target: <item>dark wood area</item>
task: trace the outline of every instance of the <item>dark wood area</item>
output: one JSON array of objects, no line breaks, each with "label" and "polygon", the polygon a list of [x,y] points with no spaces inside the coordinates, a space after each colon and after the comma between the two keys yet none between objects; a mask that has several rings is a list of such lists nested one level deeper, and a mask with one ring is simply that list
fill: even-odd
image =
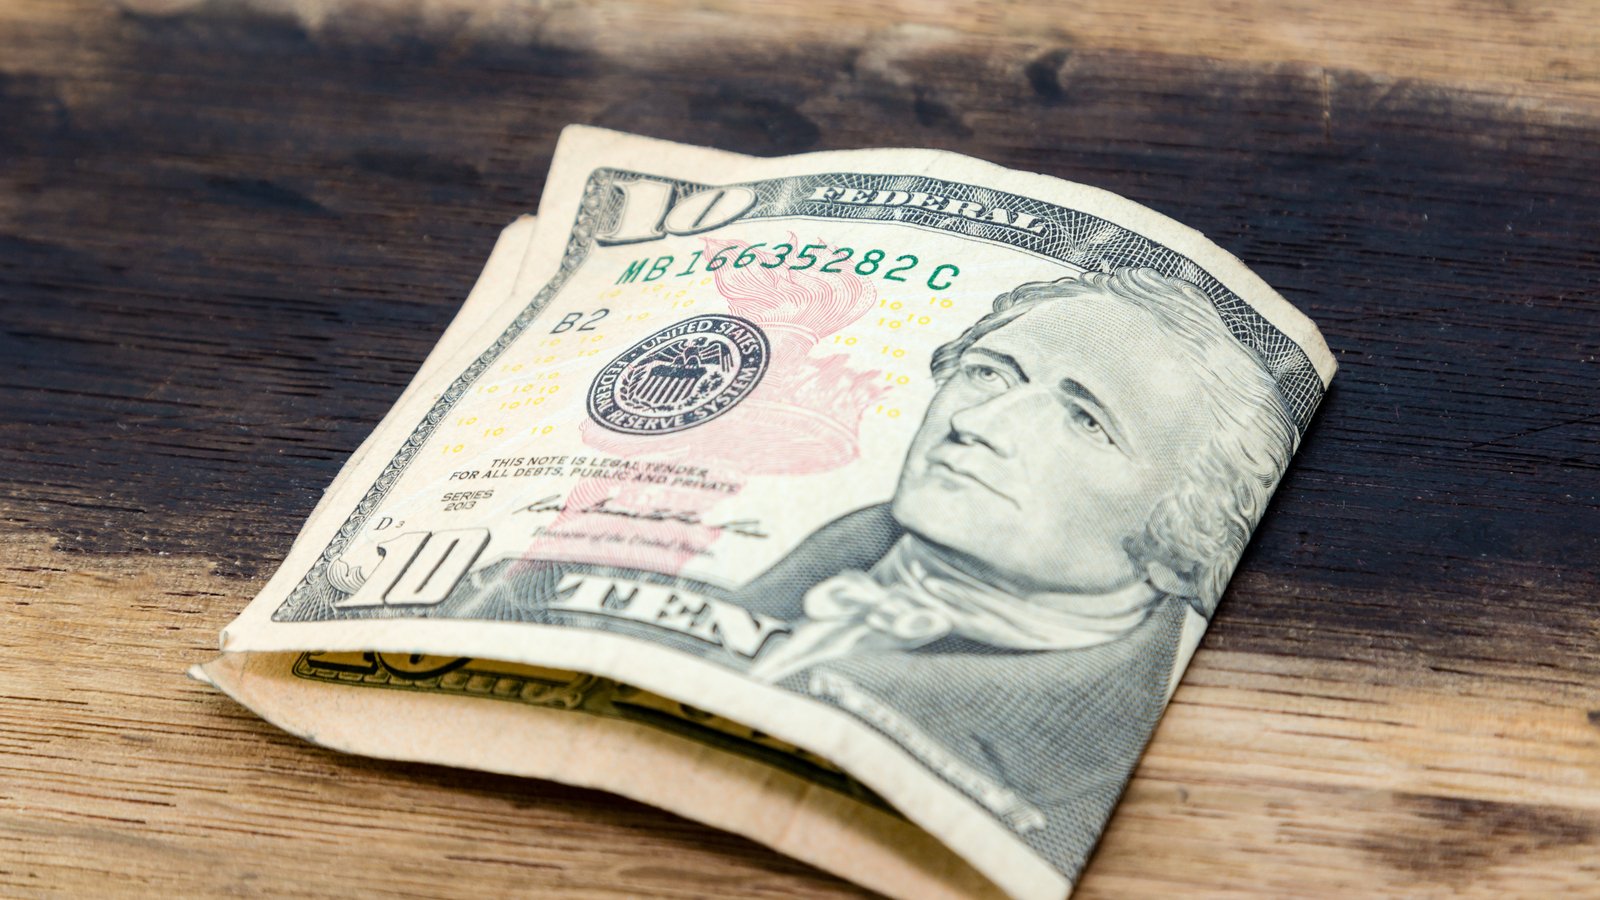
[{"label": "dark wood area", "polygon": [[[712,18],[695,47],[651,43],[623,56],[559,30],[441,31],[424,18],[307,19],[206,2],[167,12],[22,4],[0,18],[0,640],[0,892],[163,891],[467,893],[469,886],[668,895],[848,893],[852,888],[752,844],[603,794],[485,775],[345,758],[293,741],[180,675],[262,583],[345,458],[390,405],[463,299],[501,226],[535,208],[559,128],[575,121],[760,155],[887,145],[937,147],[1107,188],[1189,223],[1235,253],[1320,325],[1341,366],[1333,389],[1245,558],[1182,692],[1083,886],[1085,895],[1292,888],[1304,874],[1338,870],[1347,889],[1453,891],[1489,884],[1525,894],[1600,882],[1600,267],[1600,103],[1328,65],[1126,49],[1088,34],[1032,37],[889,29],[719,38]],[[1343,780],[1300,790],[1229,743],[1198,753],[1227,690],[1266,704],[1355,723],[1343,741],[1411,741],[1416,751],[1324,763]],[[1170,840],[1137,871],[1144,834],[1188,833],[1187,790],[1250,822],[1196,846]],[[388,816],[398,824],[364,863],[339,862]],[[1228,775],[1205,795],[1208,761]]]}]

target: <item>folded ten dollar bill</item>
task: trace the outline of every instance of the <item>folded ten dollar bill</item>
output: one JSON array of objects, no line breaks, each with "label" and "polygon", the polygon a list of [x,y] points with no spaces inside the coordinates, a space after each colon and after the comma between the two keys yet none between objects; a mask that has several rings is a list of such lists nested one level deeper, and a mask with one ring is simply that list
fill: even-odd
[{"label": "folded ten dollar bill", "polygon": [[507,228],[463,310],[396,405],[335,479],[268,586],[222,634],[222,657],[196,673],[287,730],[346,751],[542,777],[615,791],[742,834],[892,896],[1062,898],[1070,892],[1336,368],[1316,328],[1233,257],[1183,225],[1104,191],[930,150],[871,150],[759,159],[575,126],[563,133],[538,214]]}]

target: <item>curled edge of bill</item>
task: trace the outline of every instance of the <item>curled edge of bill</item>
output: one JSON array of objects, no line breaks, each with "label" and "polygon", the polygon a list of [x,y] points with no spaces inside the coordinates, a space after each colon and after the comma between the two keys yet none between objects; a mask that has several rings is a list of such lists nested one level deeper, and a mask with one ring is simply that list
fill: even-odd
[{"label": "curled edge of bill", "polygon": [[[424,630],[404,620],[316,625],[314,633],[271,622],[269,608],[280,592],[273,583],[223,634],[223,651],[354,650],[478,657],[581,671],[626,682],[644,690],[694,704],[717,715],[747,724],[838,763],[975,866],[1008,894],[1021,898],[1058,898],[1070,893],[1072,883],[983,816],[971,800],[921,770],[903,749],[878,733],[819,716],[806,699],[750,689],[739,676],[654,646],[611,635],[576,634],[550,626],[521,625],[513,635],[487,635],[478,623],[430,620]],[[1325,385],[1337,366],[1315,326],[1234,257],[1183,224],[1110,193],[1045,176],[1013,171],[955,154],[938,151],[907,151],[891,164],[898,170],[951,166],[961,177],[1014,191],[1048,196],[1143,234],[1160,236],[1160,242],[1199,262],[1305,350]],[[575,126],[565,131],[541,206],[541,216],[576,206],[581,179],[557,177],[559,171],[589,167],[596,158],[648,159],[653,170],[668,172],[693,168],[726,168],[752,178],[801,161],[809,168],[840,164],[839,153],[810,154],[778,160],[763,160]],[[290,579],[327,539],[329,524],[316,521],[324,506],[343,508],[335,495],[354,486],[357,458],[334,483],[274,581]],[[559,257],[561,241],[535,239],[514,277],[517,296],[530,295],[524,287],[547,280]],[[357,455],[362,462],[396,440],[395,431],[411,413],[399,403]],[[850,156],[850,167],[870,172],[891,165],[885,158]],[[1181,672],[1196,641],[1188,641],[1176,668]],[[419,374],[418,394],[430,390],[434,382]]]},{"label": "curled edge of bill", "polygon": [[191,671],[191,675],[218,688],[278,728],[328,749],[382,759],[447,765],[608,791],[748,838],[784,854],[890,897],[923,900],[964,900],[1004,897],[996,886],[931,835],[905,820],[766,764],[648,726],[573,712],[470,697],[367,689],[306,681],[291,674],[297,653],[231,653]]}]

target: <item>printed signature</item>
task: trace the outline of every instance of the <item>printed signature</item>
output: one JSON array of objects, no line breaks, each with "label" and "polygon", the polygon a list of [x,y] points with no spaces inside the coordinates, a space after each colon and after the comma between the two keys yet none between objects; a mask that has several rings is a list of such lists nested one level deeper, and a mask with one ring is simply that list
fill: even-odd
[{"label": "printed signature", "polygon": [[[603,498],[598,502],[574,511],[585,514],[604,515],[653,522],[671,522],[688,525],[701,526],[746,537],[762,539],[770,537],[762,528],[761,522],[756,519],[737,519],[719,523],[707,523],[695,511],[675,510],[667,508],[634,509],[612,506],[609,498]],[[564,512],[569,508],[562,495],[551,495],[535,501],[516,511],[522,513]]]}]

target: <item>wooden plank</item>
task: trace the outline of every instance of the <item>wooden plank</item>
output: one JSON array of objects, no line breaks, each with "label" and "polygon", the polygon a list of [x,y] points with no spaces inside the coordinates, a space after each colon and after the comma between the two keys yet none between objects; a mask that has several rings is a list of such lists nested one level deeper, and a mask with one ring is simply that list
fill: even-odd
[{"label": "wooden plank", "polygon": [[1594,389],[1600,288],[1590,236],[1600,208],[1597,21],[1576,5],[1472,6],[1368,2],[1306,6],[1294,25],[1251,17],[1255,4],[1078,4],[1071,8],[810,4],[763,30],[775,7],[562,6],[523,20],[516,4],[332,8],[308,1],[274,14],[247,4],[29,2],[0,9],[0,483],[0,893],[384,893],[442,896],[473,890],[629,895],[851,895],[854,889],[744,841],[605,795],[542,783],[340,757],[287,738],[179,673],[210,653],[217,631],[262,583],[335,470],[392,401],[464,294],[500,226],[534,207],[558,127],[575,120],[760,154],[890,144],[943,147],[1110,188],[1193,224],[1239,255],[1322,325],[1342,372],[1082,884],[1082,896],[1214,893],[1586,893],[1600,872],[1600,408]]},{"label": "wooden plank", "polygon": [[[1173,0],[1150,0],[1135,5],[1115,0],[1044,3],[1027,0],[959,0],[934,4],[909,0],[821,0],[800,4],[753,0],[708,3],[701,0],[634,0],[538,5],[512,0],[401,0],[381,5],[345,0],[246,0],[254,8],[290,15],[312,33],[417,34],[430,41],[534,38],[587,49],[619,62],[666,54],[698,53],[708,42],[887,48],[946,46],[959,60],[973,41],[1019,41],[1069,54],[1080,49],[1185,55],[1261,67],[1290,62],[1391,78],[1447,82],[1454,88],[1512,93],[1522,102],[1544,107],[1593,109],[1600,98],[1600,21],[1585,3],[1539,0],[1499,4],[1438,0],[1347,0],[1343,2],[1240,0],[1223,4]],[[206,9],[208,0],[121,0],[123,8],[155,15],[176,15]]]}]

